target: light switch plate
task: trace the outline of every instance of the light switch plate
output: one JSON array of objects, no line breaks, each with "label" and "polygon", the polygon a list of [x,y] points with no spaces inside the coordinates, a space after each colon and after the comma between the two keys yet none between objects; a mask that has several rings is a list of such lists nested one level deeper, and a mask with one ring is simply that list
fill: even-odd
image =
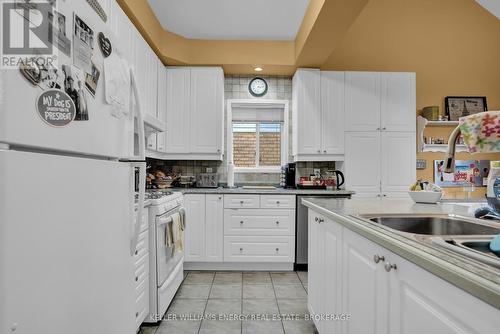
[{"label": "light switch plate", "polygon": [[427,168],[427,161],[424,159],[417,159],[416,162],[416,169],[418,170],[422,170]]}]

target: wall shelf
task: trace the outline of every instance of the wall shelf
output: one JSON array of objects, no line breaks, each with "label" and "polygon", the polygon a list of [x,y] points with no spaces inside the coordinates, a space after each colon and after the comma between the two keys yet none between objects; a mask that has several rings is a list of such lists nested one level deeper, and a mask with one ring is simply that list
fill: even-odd
[{"label": "wall shelf", "polygon": [[[421,116],[417,116],[417,152],[446,152],[448,145],[446,144],[426,144],[424,141],[424,131],[426,127],[451,127],[450,130],[458,126],[460,122],[456,121],[430,121]],[[456,152],[468,152],[466,145],[460,145],[456,144]]]},{"label": "wall shelf", "polygon": [[[423,144],[422,151],[420,152],[441,152],[445,153],[447,151],[448,145],[446,144]],[[456,152],[466,152],[468,151],[466,145],[458,145],[457,143],[456,148]]]}]

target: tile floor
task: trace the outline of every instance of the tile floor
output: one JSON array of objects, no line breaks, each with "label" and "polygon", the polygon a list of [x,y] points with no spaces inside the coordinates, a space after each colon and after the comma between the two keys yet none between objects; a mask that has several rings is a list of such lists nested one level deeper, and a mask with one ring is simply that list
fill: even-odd
[{"label": "tile floor", "polygon": [[[221,272],[191,271],[186,273],[183,283],[170,306],[164,320],[157,326],[144,326],[139,334],[276,334],[318,334],[312,321],[304,319],[307,312],[307,272]],[[293,316],[286,318],[273,316],[282,314]],[[219,315],[224,315],[231,318],[221,319]],[[189,317],[189,319],[179,319],[182,317]],[[204,314],[204,319],[200,319]]]}]

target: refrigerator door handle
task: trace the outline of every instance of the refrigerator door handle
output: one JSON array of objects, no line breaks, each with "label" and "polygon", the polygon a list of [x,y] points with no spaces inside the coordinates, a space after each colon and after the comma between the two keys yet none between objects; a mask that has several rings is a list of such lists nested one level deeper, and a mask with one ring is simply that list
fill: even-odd
[{"label": "refrigerator door handle", "polygon": [[144,116],[142,112],[141,105],[141,101],[133,69],[130,67],[130,75],[132,90],[132,94],[135,98],[136,104],[136,108],[134,108],[132,96],[131,99],[131,107],[135,112],[137,117],[138,135],[139,139],[138,148],[138,156],[133,157],[133,160],[145,160],[146,151],[145,140],[145,133]]},{"label": "refrigerator door handle", "polygon": [[135,252],[137,246],[140,227],[144,209],[145,190],[146,170],[146,166],[145,162],[130,162],[132,173],[133,183],[135,187],[135,169],[138,168],[139,170],[139,179],[138,190],[139,196],[138,198],[136,216],[135,213],[135,201],[132,201],[132,209],[131,222],[130,226],[133,226],[133,234],[131,239],[131,243],[130,252],[132,257]]}]

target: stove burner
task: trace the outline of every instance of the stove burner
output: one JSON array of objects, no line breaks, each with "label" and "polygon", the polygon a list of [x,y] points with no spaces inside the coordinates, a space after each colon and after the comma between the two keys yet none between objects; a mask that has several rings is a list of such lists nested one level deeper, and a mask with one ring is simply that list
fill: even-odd
[{"label": "stove burner", "polygon": [[[162,198],[173,194],[173,192],[169,191],[164,192],[160,191],[150,191],[145,193],[145,199],[148,200],[153,200],[160,199]],[[135,200],[137,201],[139,196],[136,192],[135,196]]]}]

